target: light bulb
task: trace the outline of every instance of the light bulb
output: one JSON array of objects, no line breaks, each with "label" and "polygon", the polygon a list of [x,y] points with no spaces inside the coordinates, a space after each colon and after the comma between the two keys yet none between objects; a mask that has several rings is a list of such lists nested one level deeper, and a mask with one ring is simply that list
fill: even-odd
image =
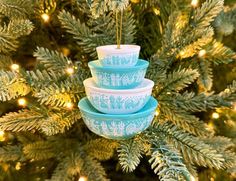
[{"label": "light bulb", "polygon": [[192,0],[191,4],[193,7],[197,7],[198,5],[198,0]]},{"label": "light bulb", "polygon": [[15,166],[16,171],[17,170],[20,170],[21,168],[21,163],[19,162],[17,162]]},{"label": "light bulb", "polygon": [[198,56],[201,57],[205,56],[206,52],[207,51],[203,49],[199,51]]},{"label": "light bulb", "polygon": [[5,133],[3,130],[0,130],[0,137],[3,137]]},{"label": "light bulb", "polygon": [[221,116],[216,112],[215,111],[212,115],[213,120],[214,119],[217,119]]},{"label": "light bulb", "polygon": [[15,71],[19,70],[19,67],[21,67],[17,64],[12,64],[11,67],[12,70]]},{"label": "light bulb", "polygon": [[190,175],[190,179],[191,181],[195,181],[195,180],[194,176]]},{"label": "light bulb", "polygon": [[87,181],[87,177],[81,176],[78,181]]},{"label": "light bulb", "polygon": [[6,141],[5,140],[5,136],[4,138],[5,132],[1,130],[0,131],[0,142]]},{"label": "light bulb", "polygon": [[50,18],[50,16],[48,14],[44,13],[41,15],[41,17],[44,21],[45,22],[49,22]]},{"label": "light bulb", "polygon": [[74,103],[69,102],[65,104],[67,105],[65,106],[69,109],[72,109],[74,105],[72,104]]},{"label": "light bulb", "polygon": [[21,106],[25,106],[26,104],[26,100],[24,98],[20,98],[19,100],[18,98],[18,104]]},{"label": "light bulb", "polygon": [[74,68],[70,67],[66,69],[66,72],[70,75],[72,75],[74,72]]},{"label": "light bulb", "polygon": [[156,116],[158,116],[160,114],[159,110],[156,110],[155,115]]},{"label": "light bulb", "polygon": [[234,103],[233,106],[233,111],[235,111],[236,113],[236,103]]}]

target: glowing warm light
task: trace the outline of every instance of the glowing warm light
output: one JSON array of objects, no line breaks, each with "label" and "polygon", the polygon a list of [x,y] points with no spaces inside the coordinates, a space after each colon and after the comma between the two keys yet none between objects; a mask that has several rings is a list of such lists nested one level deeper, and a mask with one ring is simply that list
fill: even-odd
[{"label": "glowing warm light", "polygon": [[185,52],[184,54],[184,51],[180,51],[179,53],[181,57],[184,56]]},{"label": "glowing warm light", "polygon": [[66,105],[66,106],[68,109],[72,109],[74,105],[72,104],[74,103],[68,102]]},{"label": "glowing warm light", "polygon": [[234,103],[233,106],[233,111],[235,111],[236,113],[236,103]]},{"label": "glowing warm light", "polygon": [[5,140],[5,136],[4,138],[5,132],[1,130],[0,131],[0,142],[6,141]]},{"label": "glowing warm light", "polygon": [[190,179],[190,181],[195,181],[194,175],[193,177],[191,174]]},{"label": "glowing warm light", "polygon": [[11,69],[15,71],[18,70],[19,70],[19,65],[17,64],[12,64],[11,67]]},{"label": "glowing warm light", "polygon": [[5,133],[4,131],[0,130],[0,137],[3,137]]},{"label": "glowing warm light", "polygon": [[47,14],[45,13],[41,15],[41,17],[44,21],[45,22],[49,22],[50,18],[51,17]]},{"label": "glowing warm light", "polygon": [[198,0],[192,0],[191,4],[193,7],[197,7],[198,5]]},{"label": "glowing warm light", "polygon": [[199,57],[201,57],[205,56],[206,52],[206,50],[202,49],[204,50],[200,50],[198,54]]},{"label": "glowing warm light", "polygon": [[156,110],[155,115],[156,116],[158,116],[160,114],[159,110]]},{"label": "glowing warm light", "polygon": [[83,176],[81,176],[78,181],[87,181],[87,178]]},{"label": "glowing warm light", "polygon": [[217,119],[221,116],[216,112],[215,111],[212,115],[213,120],[214,119]]},{"label": "glowing warm light", "polygon": [[153,8],[153,12],[157,15],[160,15],[160,10],[156,8]]},{"label": "glowing warm light", "polygon": [[74,73],[74,68],[70,67],[66,69],[66,72],[70,75]]},{"label": "glowing warm light", "polygon": [[21,106],[25,106],[26,104],[26,100],[24,98],[20,98],[19,100],[18,98],[18,104]]},{"label": "glowing warm light", "polygon": [[17,170],[20,170],[21,168],[21,163],[19,162],[17,162],[15,166],[16,171]]}]

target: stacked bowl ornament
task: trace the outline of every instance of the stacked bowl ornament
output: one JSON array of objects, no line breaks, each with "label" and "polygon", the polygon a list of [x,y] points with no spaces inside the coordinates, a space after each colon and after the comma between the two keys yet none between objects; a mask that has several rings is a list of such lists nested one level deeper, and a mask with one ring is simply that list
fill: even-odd
[{"label": "stacked bowl ornament", "polygon": [[81,99],[78,105],[80,109],[82,117],[85,123],[90,130],[95,133],[106,138],[120,140],[128,139],[143,131],[150,126],[158,103],[151,95],[154,82],[145,78],[146,71],[150,62],[139,59],[140,46],[134,45],[121,45],[118,50],[117,45],[107,45],[98,47],[96,48],[99,60],[89,62],[88,66],[89,66],[92,76],[84,81],[85,90],[87,97]]}]

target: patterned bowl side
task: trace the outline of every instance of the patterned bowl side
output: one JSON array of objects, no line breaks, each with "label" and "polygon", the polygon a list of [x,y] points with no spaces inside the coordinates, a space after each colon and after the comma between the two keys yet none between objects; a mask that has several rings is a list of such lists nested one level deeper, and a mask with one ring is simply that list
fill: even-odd
[{"label": "patterned bowl side", "polygon": [[130,67],[136,65],[137,61],[138,61],[139,53],[139,52],[137,53],[121,54],[114,55],[110,55],[104,58],[99,60],[103,66],[115,66],[121,68],[126,67]]},{"label": "patterned bowl side", "polygon": [[104,66],[123,67],[129,67],[133,66],[137,63],[140,51],[140,46],[136,45],[121,45],[121,49],[117,49],[117,45],[104,45],[106,46],[101,46],[96,48],[96,49],[100,63]]},{"label": "patterned bowl side", "polygon": [[105,119],[98,118],[98,119],[90,117],[91,116],[85,113],[82,113],[82,116],[85,123],[90,130],[96,134],[97,134],[106,138],[120,140],[127,139],[132,137],[140,133],[149,127],[151,123],[154,116],[154,112],[152,112],[152,113],[143,117],[138,118],[130,120],[122,119]]},{"label": "patterned bowl side", "polygon": [[150,98],[152,90],[154,83],[153,81],[146,79],[143,81],[141,85],[131,91],[129,90],[112,90],[104,89],[97,87],[92,78],[91,78],[84,80],[84,84],[87,97],[92,105],[99,111],[104,113],[111,114],[128,114],[136,112],[143,108]]},{"label": "patterned bowl side", "polygon": [[97,85],[103,88],[112,89],[130,89],[135,87],[139,85],[144,79],[148,65],[147,61],[142,60],[141,63],[136,65],[136,67],[128,67],[120,69],[105,67],[99,67],[91,66],[92,62],[88,63],[93,77]]},{"label": "patterned bowl side", "polygon": [[157,106],[157,101],[152,97],[151,97],[148,103],[145,105],[143,109],[136,113],[132,114],[117,115],[103,114],[95,110],[89,102],[87,98],[82,99],[79,104],[80,109],[82,114],[81,114],[85,123],[90,130],[96,134],[97,134],[106,138],[120,140],[127,139],[132,137],[139,133],[140,133],[150,126],[151,123],[154,116],[155,110]]}]

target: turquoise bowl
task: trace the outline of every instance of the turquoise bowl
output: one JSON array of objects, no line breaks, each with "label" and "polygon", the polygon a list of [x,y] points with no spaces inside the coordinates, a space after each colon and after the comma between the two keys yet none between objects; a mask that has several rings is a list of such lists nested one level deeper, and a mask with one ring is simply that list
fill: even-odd
[{"label": "turquoise bowl", "polygon": [[90,130],[96,134],[109,139],[121,140],[128,139],[143,131],[149,127],[153,119],[158,103],[153,97],[151,97],[145,106],[138,112],[131,114],[124,114],[120,115],[106,114],[101,113],[94,108],[91,104],[87,98],[85,98],[81,99],[78,105],[80,109],[82,117],[85,123]]},{"label": "turquoise bowl", "polygon": [[88,65],[91,71],[94,80],[97,85],[102,88],[113,89],[130,89],[135,87],[139,85],[144,79],[149,62],[144,60],[139,59],[136,65],[132,67],[119,68],[102,66],[99,61],[92,61],[88,63]]}]

